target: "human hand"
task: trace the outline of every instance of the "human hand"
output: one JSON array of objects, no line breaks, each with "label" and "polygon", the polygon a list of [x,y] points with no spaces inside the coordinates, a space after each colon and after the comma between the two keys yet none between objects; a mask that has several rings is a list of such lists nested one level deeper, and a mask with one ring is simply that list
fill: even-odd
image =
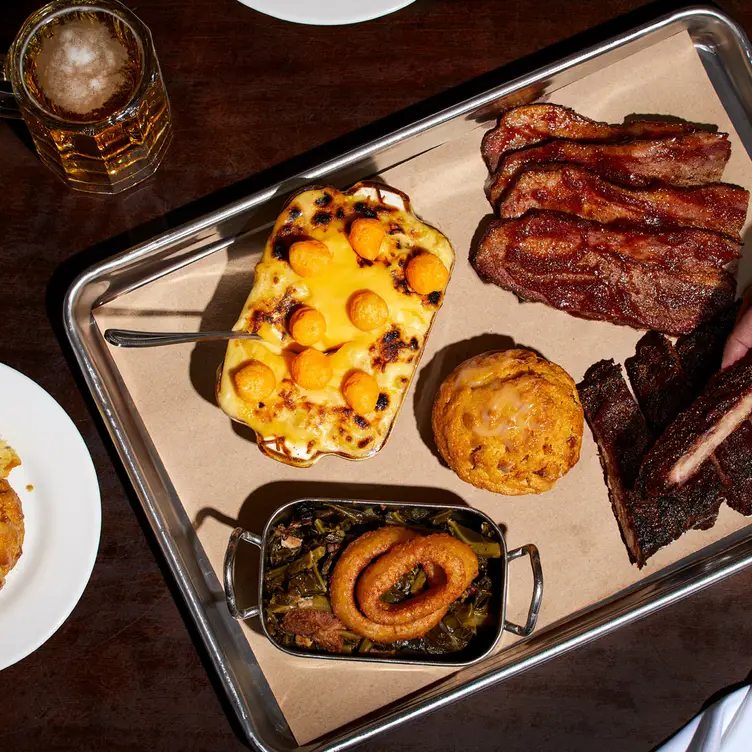
[{"label": "human hand", "polygon": [[750,307],[750,297],[749,294],[742,309],[743,313],[739,317],[725,345],[722,360],[722,368],[726,368],[744,356],[752,347],[752,307]]}]

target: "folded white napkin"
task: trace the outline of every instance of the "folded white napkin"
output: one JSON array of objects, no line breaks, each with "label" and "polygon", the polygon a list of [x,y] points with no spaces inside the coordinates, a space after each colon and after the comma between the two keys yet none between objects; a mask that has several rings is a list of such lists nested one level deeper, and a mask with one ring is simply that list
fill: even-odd
[{"label": "folded white napkin", "polygon": [[745,686],[719,700],[692,720],[665,744],[655,752],[750,752],[752,748],[752,687]]}]

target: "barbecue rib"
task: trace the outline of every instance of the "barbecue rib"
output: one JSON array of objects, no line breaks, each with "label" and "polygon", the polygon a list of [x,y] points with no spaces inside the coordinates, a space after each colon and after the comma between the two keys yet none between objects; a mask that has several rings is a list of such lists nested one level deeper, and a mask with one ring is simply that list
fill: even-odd
[{"label": "barbecue rib", "polygon": [[511,151],[533,145],[549,139],[562,138],[578,141],[591,141],[612,142],[640,138],[657,138],[693,132],[698,127],[688,123],[639,121],[621,125],[613,125],[588,119],[563,106],[551,104],[532,104],[511,109],[501,114],[496,127],[485,134],[481,147],[483,156],[490,170],[495,171],[502,156]]},{"label": "barbecue rib", "polygon": [[733,276],[719,266],[739,257],[739,246],[719,234],[695,229],[656,230],[613,228],[560,213],[533,210],[520,219],[492,221],[471,258],[472,264],[482,278],[489,280],[527,300],[539,301],[574,315],[676,334],[686,333],[733,301],[736,285]]},{"label": "barbecue rib", "polygon": [[698,327],[689,334],[678,338],[675,346],[692,400],[699,395],[713,374],[720,370],[724,346],[733,328],[742,302],[737,300],[734,304],[722,310],[717,316]]},{"label": "barbecue rib", "polygon": [[633,390],[642,411],[655,434],[660,435],[679,413],[688,407],[699,394],[711,376],[720,369],[724,344],[734,325],[739,306],[738,302],[720,312],[717,316],[701,325],[689,334],[679,337],[675,345],[659,332],[649,332],[638,341],[635,355],[627,359],[625,364]]},{"label": "barbecue rib", "polygon": [[655,435],[660,435],[669,423],[692,401],[675,346],[661,333],[652,331],[641,337],[636,346],[636,354],[625,361],[625,367],[637,401],[647,421]]},{"label": "barbecue rib", "polygon": [[628,388],[620,366],[612,360],[603,360],[596,363],[587,370],[583,380],[577,387],[584,411],[601,452],[601,458],[610,492],[617,497],[618,503],[623,504],[623,492],[634,488],[639,472],[643,457],[653,442],[653,435]]},{"label": "barbecue rib", "polygon": [[620,367],[611,360],[603,360],[591,366],[586,373],[583,381],[577,387],[585,416],[598,446],[600,459],[606,481],[613,512],[619,525],[624,542],[630,555],[630,560],[643,567],[646,557],[634,521],[632,510],[634,498],[633,488],[638,475],[642,458],[652,441],[652,436],[626,384]]},{"label": "barbecue rib", "polygon": [[[738,301],[711,321],[705,323],[689,334],[679,338],[675,346],[658,332],[649,332],[637,343],[636,354],[625,363],[633,390],[642,411],[655,434],[660,435],[676,416],[693,402],[712,375],[720,369],[724,344],[732,329],[740,306]],[[715,461],[705,462],[704,472],[718,472],[724,495],[729,506],[744,515],[752,516],[752,424],[746,419],[715,451]]]},{"label": "barbecue rib", "polygon": [[645,497],[637,484],[641,461],[653,438],[637,405],[625,382],[620,366],[609,360],[593,364],[578,387],[585,415],[597,444],[613,510],[632,561],[642,568],[650,556],[691,528],[706,528],[712,526],[723,498],[719,493],[720,481],[716,474],[705,471],[677,494],[671,496]]},{"label": "barbecue rib", "polygon": [[713,452],[752,414],[752,350],[747,355],[728,368],[715,374],[710,380],[701,395],[673,421],[645,457],[640,474],[640,479],[647,493],[654,495],[670,492],[683,485],[702,469],[704,465],[713,464]]},{"label": "barbecue rib", "polygon": [[521,216],[530,209],[544,209],[561,211],[604,223],[625,221],[652,226],[669,225],[701,228],[726,234],[738,242],[746,216],[749,193],[745,189],[727,184],[713,184],[708,186],[684,188],[672,186],[663,186],[640,190],[622,187],[608,182],[589,170],[569,165],[553,165],[525,170],[511,186],[498,206],[501,217],[509,218]]},{"label": "barbecue rib", "polygon": [[610,181],[634,187],[645,187],[655,180],[681,186],[690,186],[719,181],[731,152],[727,134],[697,132],[685,135],[651,140],[637,140],[620,144],[579,143],[574,141],[556,140],[537,146],[510,153],[500,161],[489,188],[489,200],[495,207],[511,183],[525,169],[545,163],[571,163],[586,167]]},{"label": "barbecue rib", "polygon": [[746,516],[752,515],[752,424],[748,418],[719,446],[715,453],[720,469],[725,477],[726,487],[726,501],[731,508]]}]

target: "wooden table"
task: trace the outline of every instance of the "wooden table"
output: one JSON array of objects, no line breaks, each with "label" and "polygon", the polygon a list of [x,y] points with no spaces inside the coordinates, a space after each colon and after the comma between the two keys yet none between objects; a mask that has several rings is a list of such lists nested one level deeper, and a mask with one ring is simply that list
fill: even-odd
[{"label": "wooden table", "polygon": [[[175,140],[158,174],[143,186],[114,199],[77,194],[57,182],[36,160],[23,129],[0,123],[0,229],[0,359],[42,384],[74,418],[94,457],[102,492],[103,524],[99,555],[88,589],[66,624],[37,652],[0,674],[0,748],[6,750],[241,749],[235,723],[184,611],[135,497],[84,387],[61,329],[61,299],[76,270],[247,193],[266,179],[261,172],[321,144],[495,68],[503,66],[639,7],[640,1],[532,0],[422,0],[390,17],[354,27],[320,28],[296,26],[263,16],[232,0],[127,0],[152,30],[174,111]],[[546,665],[364,745],[361,750],[646,750],[687,721],[713,693],[744,679],[750,670],[752,569],[646,619]],[[0,43],[7,43],[38,1],[4,3]],[[722,6],[752,34],[752,6],[745,0],[727,0]],[[609,30],[614,34],[640,18],[614,21]]]}]

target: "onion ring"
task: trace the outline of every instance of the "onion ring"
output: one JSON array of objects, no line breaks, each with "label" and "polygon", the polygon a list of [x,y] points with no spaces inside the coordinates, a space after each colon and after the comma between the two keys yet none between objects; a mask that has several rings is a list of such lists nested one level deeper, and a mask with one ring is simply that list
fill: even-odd
[{"label": "onion ring", "polygon": [[[440,609],[409,624],[393,625],[380,624],[364,616],[359,610],[355,600],[355,589],[358,576],[375,558],[388,551],[395,546],[420,537],[417,533],[401,526],[388,526],[362,535],[349,544],[338,560],[332,575],[330,587],[330,603],[335,616],[350,629],[375,642],[384,644],[423,636],[440,622],[446,613],[446,609]],[[430,586],[435,585],[439,575],[432,566],[426,573]]]},{"label": "onion ring", "polygon": [[[348,628],[377,643],[389,643],[422,637],[443,619],[451,603],[458,598],[478,574],[478,559],[469,546],[447,534],[437,534],[424,537],[404,527],[386,527],[362,535],[347,547],[336,564],[330,583],[330,600],[333,612]],[[418,564],[423,565],[429,587],[427,592],[399,604],[385,604],[380,597],[397,579]],[[360,597],[369,602],[379,618],[371,618],[360,611],[355,599],[356,586]],[[362,586],[358,581],[359,576],[366,579],[371,585]],[[417,602],[421,613],[417,615],[410,610]],[[425,606],[433,601],[436,605],[429,612]],[[386,624],[382,619],[395,619],[400,620]]]},{"label": "onion ring", "polygon": [[[478,558],[467,544],[447,534],[440,533],[423,537],[417,537],[407,542],[396,545],[365,569],[357,583],[356,590],[359,607],[365,616],[380,624],[389,625],[413,624],[416,620],[441,611],[443,617],[451,603],[459,598],[478,573]],[[418,563],[426,569],[437,567],[445,573],[445,581],[431,585],[427,590],[410,599],[394,604],[383,601],[381,596],[404,575],[412,570]]]}]

